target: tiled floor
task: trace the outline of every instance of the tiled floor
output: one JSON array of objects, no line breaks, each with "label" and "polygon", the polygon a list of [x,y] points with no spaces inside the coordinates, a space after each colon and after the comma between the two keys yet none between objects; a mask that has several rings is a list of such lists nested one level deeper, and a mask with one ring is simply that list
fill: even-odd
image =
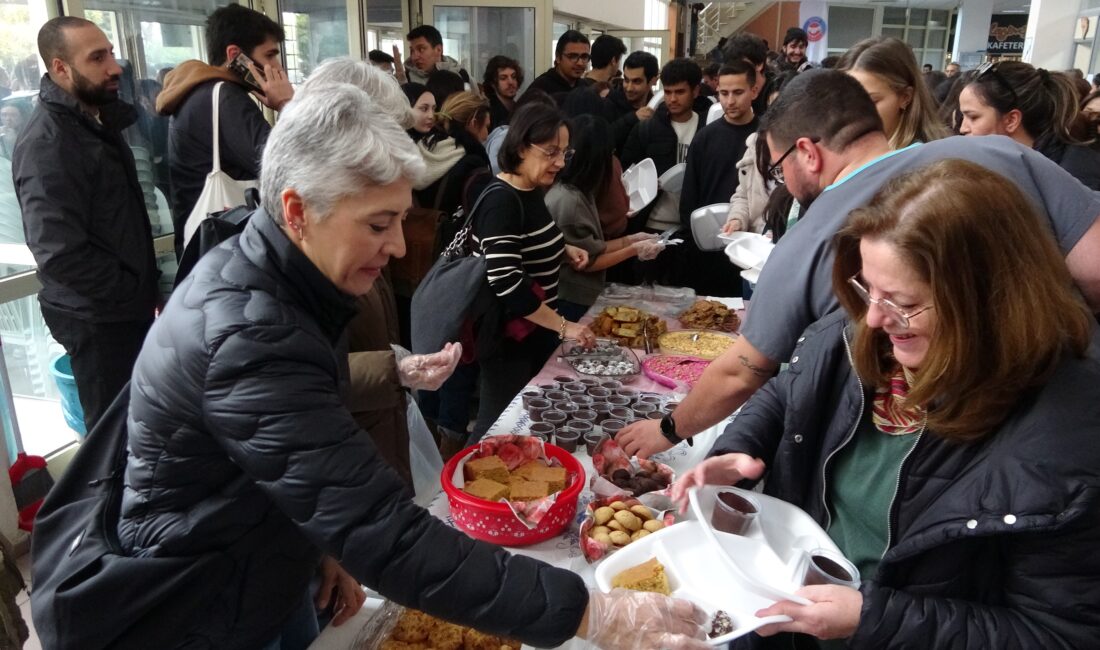
[{"label": "tiled floor", "polygon": [[[17,604],[19,605],[23,618],[30,630],[30,637],[24,646],[24,650],[42,650],[40,642],[33,626],[30,607],[29,594],[25,589],[17,598]],[[25,554],[17,559],[17,564],[23,577],[25,582],[29,585],[30,581],[30,558],[29,554]]]}]

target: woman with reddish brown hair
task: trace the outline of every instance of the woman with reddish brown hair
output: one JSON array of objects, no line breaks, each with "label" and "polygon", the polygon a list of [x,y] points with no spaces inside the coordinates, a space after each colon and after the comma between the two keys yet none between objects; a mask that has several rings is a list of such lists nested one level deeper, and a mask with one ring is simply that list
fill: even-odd
[{"label": "woman with reddish brown hair", "polygon": [[[1019,190],[1006,179],[968,161],[945,160],[892,181],[836,235],[833,285],[843,307],[807,329],[786,370],[749,401],[703,462],[674,485],[673,496],[684,502],[688,487],[765,481],[764,492],[806,509],[860,572],[861,586],[815,585],[800,589],[809,606],[782,600],[756,615],[786,614],[792,622],[767,626],[733,647],[817,647],[816,640],[847,640],[848,648],[1069,648],[1090,646],[1100,635],[1100,610],[1084,603],[1100,602],[1100,444],[1099,365],[1092,317],[1074,287],[1056,243]],[[779,633],[801,633],[793,640],[761,639]]]}]

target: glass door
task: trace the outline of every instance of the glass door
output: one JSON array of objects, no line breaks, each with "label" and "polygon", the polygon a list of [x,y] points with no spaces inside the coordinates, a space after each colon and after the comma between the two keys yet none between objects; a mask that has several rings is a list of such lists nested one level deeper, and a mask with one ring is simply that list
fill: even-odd
[{"label": "glass door", "polygon": [[525,71],[525,78],[529,81],[550,67],[551,61],[547,52],[553,51],[550,42],[553,17],[552,0],[426,0],[423,4],[423,22],[433,24],[442,34],[444,55],[458,60],[476,82],[481,82],[487,62],[494,55],[502,54],[518,60]]}]

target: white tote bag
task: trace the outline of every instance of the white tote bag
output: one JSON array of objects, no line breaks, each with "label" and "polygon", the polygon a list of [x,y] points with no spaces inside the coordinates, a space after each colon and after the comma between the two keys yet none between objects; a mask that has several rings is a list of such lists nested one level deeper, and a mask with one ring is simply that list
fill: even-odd
[{"label": "white tote bag", "polygon": [[207,177],[202,191],[185,224],[184,231],[184,243],[185,247],[199,227],[200,222],[209,217],[213,213],[218,213],[245,204],[245,190],[259,186],[257,181],[239,181],[232,178],[222,171],[220,162],[219,115],[219,105],[220,89],[225,82],[219,82],[215,85],[212,95],[212,129],[213,133],[212,154],[213,167]]}]

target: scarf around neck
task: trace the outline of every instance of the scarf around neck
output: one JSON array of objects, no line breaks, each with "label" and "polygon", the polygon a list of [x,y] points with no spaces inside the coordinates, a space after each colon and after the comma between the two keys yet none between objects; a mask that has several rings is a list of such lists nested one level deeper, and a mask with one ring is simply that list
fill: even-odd
[{"label": "scarf around neck", "polygon": [[914,375],[910,370],[898,365],[886,386],[877,387],[873,401],[872,420],[876,428],[886,434],[896,436],[915,433],[924,427],[927,415],[926,409],[919,405],[906,403],[909,389],[914,380]]}]

